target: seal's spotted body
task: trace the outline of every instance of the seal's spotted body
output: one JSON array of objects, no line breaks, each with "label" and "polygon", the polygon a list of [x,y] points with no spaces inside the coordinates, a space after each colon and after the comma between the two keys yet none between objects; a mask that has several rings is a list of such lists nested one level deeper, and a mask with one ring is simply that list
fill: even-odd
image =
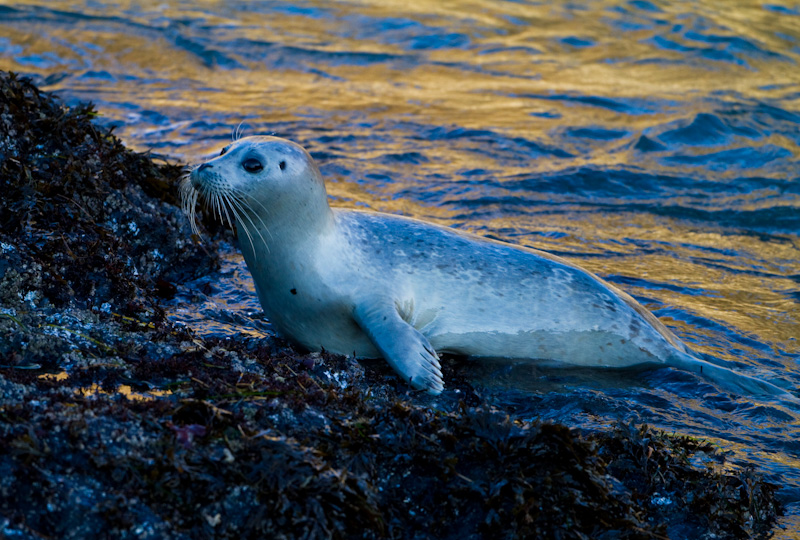
[{"label": "seal's spotted body", "polygon": [[383,357],[414,387],[440,393],[444,385],[436,351],[480,357],[542,359],[572,365],[604,367],[623,367],[641,364],[671,365],[701,373],[726,386],[764,394],[786,394],[773,385],[694,358],[671,332],[633,298],[590,273],[558,257],[407,218],[377,213],[329,208],[323,180],[311,157],[298,145],[275,137],[249,137],[232,143],[222,155],[194,169],[183,185],[187,208],[192,211],[198,195],[237,225],[245,258],[266,316],[282,334],[311,350],[320,349],[363,357]]}]

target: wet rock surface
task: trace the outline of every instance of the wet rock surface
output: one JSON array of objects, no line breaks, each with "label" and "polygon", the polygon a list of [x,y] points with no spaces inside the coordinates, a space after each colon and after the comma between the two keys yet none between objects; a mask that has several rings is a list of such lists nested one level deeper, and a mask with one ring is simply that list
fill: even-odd
[{"label": "wet rock surface", "polygon": [[127,150],[112,134],[92,124],[93,107],[65,108],[57,98],[10,74],[0,73],[0,394],[0,520],[5,534],[21,538],[583,538],[766,538],[780,508],[773,487],[752,471],[723,468],[724,457],[706,442],[626,424],[606,433],[580,433],[560,424],[513,421],[459,376],[453,360],[444,361],[448,390],[438,398],[413,393],[380,362],[359,362],[337,355],[300,353],[277,338],[204,339],[165,319],[164,303],[187,281],[217,268],[216,244],[198,245],[175,203],[176,183],[182,169]]}]

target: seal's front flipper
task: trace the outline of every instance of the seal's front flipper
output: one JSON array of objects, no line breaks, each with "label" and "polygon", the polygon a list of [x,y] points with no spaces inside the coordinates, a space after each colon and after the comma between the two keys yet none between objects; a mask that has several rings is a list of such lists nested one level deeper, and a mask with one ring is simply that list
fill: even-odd
[{"label": "seal's front flipper", "polygon": [[444,386],[438,356],[425,336],[401,318],[393,300],[382,298],[361,302],[356,306],[353,313],[355,320],[388,362],[412,387],[425,390],[430,393],[436,395],[442,392]]}]

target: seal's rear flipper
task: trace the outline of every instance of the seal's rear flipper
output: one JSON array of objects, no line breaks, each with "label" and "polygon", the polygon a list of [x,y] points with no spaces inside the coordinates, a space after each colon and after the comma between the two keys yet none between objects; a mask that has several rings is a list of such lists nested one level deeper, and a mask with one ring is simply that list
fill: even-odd
[{"label": "seal's rear flipper", "polygon": [[672,358],[669,364],[698,374],[718,384],[724,388],[743,395],[770,396],[788,400],[800,404],[800,400],[786,390],[772,383],[753,377],[735,372],[729,369],[691,356],[686,353]]},{"label": "seal's rear flipper", "polygon": [[392,299],[380,297],[358,302],[353,311],[354,319],[392,367],[399,374],[413,387],[437,395],[442,392],[444,385],[438,357],[427,338],[401,318]]}]

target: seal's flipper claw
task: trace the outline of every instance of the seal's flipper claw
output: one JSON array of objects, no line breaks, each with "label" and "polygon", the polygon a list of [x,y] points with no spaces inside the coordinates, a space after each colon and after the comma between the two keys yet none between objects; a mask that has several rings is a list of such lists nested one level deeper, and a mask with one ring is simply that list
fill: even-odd
[{"label": "seal's flipper claw", "polygon": [[354,319],[393,368],[397,372],[413,387],[435,395],[440,394],[444,387],[442,374],[438,356],[427,338],[405,321],[400,316],[393,300],[386,298],[374,298],[357,303],[353,312]]}]

